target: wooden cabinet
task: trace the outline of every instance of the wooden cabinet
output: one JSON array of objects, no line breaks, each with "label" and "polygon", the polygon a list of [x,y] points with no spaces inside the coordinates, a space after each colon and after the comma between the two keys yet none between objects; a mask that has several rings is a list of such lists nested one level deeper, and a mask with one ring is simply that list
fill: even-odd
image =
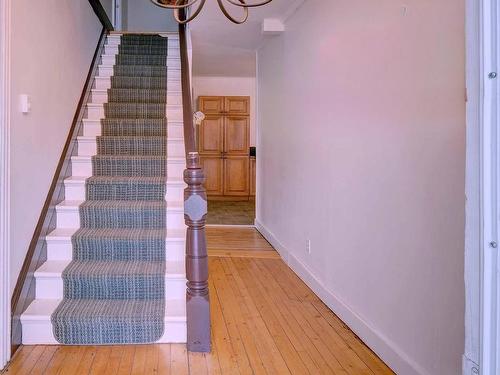
[{"label": "wooden cabinet", "polygon": [[224,159],[218,156],[217,157],[201,156],[200,159],[202,167],[205,172],[206,181],[205,184],[207,195],[212,196],[224,196]]},{"label": "wooden cabinet", "polygon": [[248,156],[232,156],[224,158],[224,196],[238,196],[242,197],[249,196],[250,193],[249,188],[249,160]]},{"label": "wooden cabinet", "polygon": [[206,114],[204,115],[215,114],[222,114],[224,111],[224,106],[225,104],[224,97],[211,97],[207,96],[205,97],[200,97],[199,100],[199,110]]},{"label": "wooden cabinet", "polygon": [[248,97],[236,96],[230,97],[225,97],[224,106],[224,112],[229,115],[233,115],[248,116],[250,115],[250,102]]},{"label": "wooden cabinet", "polygon": [[240,116],[228,116],[225,117],[224,132],[224,152],[231,155],[249,155],[249,118]]},{"label": "wooden cabinet", "polygon": [[210,154],[220,155],[224,150],[224,117],[219,115],[207,115],[203,123],[199,128],[199,151],[201,155],[205,155]]},{"label": "wooden cabinet", "polygon": [[249,97],[234,96],[230,97],[200,97],[198,102],[200,111],[204,112],[206,116],[204,121],[200,125],[198,131],[198,142],[200,155],[206,178],[205,188],[209,197],[228,198],[246,198],[250,196],[251,183],[249,149],[250,105]]},{"label": "wooden cabinet", "polygon": [[256,158],[254,157],[250,157],[250,196],[255,196],[256,194]]}]

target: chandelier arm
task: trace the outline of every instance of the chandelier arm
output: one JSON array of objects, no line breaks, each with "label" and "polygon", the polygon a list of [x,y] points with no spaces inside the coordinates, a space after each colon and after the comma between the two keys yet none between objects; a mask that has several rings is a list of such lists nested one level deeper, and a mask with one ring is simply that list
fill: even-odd
[{"label": "chandelier arm", "polygon": [[199,0],[201,1],[197,8],[189,18],[185,19],[181,19],[179,13],[180,9],[178,8],[174,8],[174,17],[176,21],[180,24],[186,24],[188,23],[198,16],[202,9],[206,1],[207,0]]},{"label": "chandelier arm", "polygon": [[176,4],[170,5],[163,4],[158,1],[160,0],[151,0],[152,3],[159,7],[169,9],[185,9],[199,2],[201,0],[192,0],[186,4],[180,5],[177,4],[177,3],[182,0],[176,0]]},{"label": "chandelier arm", "polygon": [[245,1],[239,0],[239,2],[237,2],[233,0],[225,0],[227,1],[231,4],[239,7],[246,8],[251,8],[256,7],[263,6],[269,3],[274,0],[266,0],[259,3],[253,4],[247,4]]},{"label": "chandelier arm", "polygon": [[[244,15],[242,19],[235,19],[227,10],[224,5],[222,0],[217,0],[219,7],[224,15],[232,22],[236,24],[241,24],[245,22],[248,18],[249,13],[248,8],[244,7],[243,6],[244,11]],[[244,0],[238,0],[243,3],[244,3]]]}]

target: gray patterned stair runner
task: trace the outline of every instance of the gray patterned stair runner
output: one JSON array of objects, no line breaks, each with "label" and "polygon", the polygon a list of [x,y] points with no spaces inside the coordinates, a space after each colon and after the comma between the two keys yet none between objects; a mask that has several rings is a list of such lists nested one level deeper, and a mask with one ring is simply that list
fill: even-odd
[{"label": "gray patterned stair runner", "polygon": [[53,329],[56,338],[60,343],[77,345],[86,344],[94,345],[151,343],[159,340],[164,332],[165,303],[166,235],[167,122],[166,117],[167,87],[167,39],[156,35],[141,35],[122,35],[108,97],[108,103],[104,105],[105,117],[101,122],[102,135],[97,138],[97,154],[92,159],[93,176],[86,180],[86,201],[79,206],[81,227],[72,237],[73,260],[63,272],[64,298],[52,316]]}]

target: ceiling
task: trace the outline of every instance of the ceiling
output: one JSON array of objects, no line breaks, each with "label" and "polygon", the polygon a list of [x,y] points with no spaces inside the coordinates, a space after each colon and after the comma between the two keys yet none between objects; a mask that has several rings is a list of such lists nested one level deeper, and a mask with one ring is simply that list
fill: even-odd
[{"label": "ceiling", "polygon": [[[203,10],[197,18],[190,23],[193,43],[193,69],[194,75],[209,76],[255,76],[256,71],[255,60],[255,52],[267,36],[263,36],[261,31],[262,21],[266,18],[285,18],[304,1],[297,0],[275,0],[264,6],[256,8],[251,8],[249,18],[246,23],[239,25],[234,24],[224,17],[219,8],[216,0],[207,0]],[[225,2],[228,4],[227,8],[237,17],[242,14],[242,10]]]}]

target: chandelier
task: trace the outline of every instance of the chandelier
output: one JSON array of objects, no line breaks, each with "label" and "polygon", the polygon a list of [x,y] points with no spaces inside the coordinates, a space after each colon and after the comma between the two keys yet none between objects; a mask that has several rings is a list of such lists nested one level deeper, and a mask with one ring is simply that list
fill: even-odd
[{"label": "chandelier", "polygon": [[[206,1],[207,0],[150,0],[156,5],[164,8],[173,9],[175,18],[178,23],[183,24],[190,22],[198,16],[202,9]],[[216,0],[222,13],[232,22],[238,24],[244,23],[248,18],[249,12],[249,8],[259,7],[269,3],[273,0],[261,0],[258,2],[248,3],[248,0]],[[226,8],[227,4],[231,4],[242,9],[244,15],[240,18],[234,18]],[[193,5],[195,8],[194,12],[184,18],[184,16],[188,14],[187,10],[191,8]],[[183,17],[179,16],[182,12]]]}]

